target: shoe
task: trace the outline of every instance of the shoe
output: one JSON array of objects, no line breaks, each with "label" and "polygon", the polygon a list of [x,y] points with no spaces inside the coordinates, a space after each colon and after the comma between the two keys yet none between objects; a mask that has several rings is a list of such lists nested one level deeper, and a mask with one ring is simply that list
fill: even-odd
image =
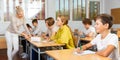
[{"label": "shoe", "polygon": [[22,57],[23,58],[27,58],[28,56],[29,55],[25,53]]},{"label": "shoe", "polygon": [[27,53],[21,53],[20,56],[23,56]]}]

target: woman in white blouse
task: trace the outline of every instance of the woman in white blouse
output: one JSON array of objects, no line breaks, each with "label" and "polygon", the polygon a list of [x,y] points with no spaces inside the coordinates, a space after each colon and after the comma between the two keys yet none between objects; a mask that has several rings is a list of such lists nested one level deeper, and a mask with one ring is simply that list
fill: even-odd
[{"label": "woman in white blouse", "polygon": [[119,56],[118,58],[119,54],[119,50],[118,37],[117,35],[112,33],[109,31],[111,28],[113,24],[113,22],[112,24],[113,20],[111,16],[106,14],[102,14],[96,17],[96,25],[95,23],[96,32],[99,33],[91,42],[85,45],[83,45],[81,51],[80,48],[77,48],[77,52],[80,52],[85,50],[93,46],[94,45],[98,46],[97,47],[97,51],[96,54],[99,54],[97,55],[108,57],[112,59],[113,60],[118,60]]},{"label": "woman in white blouse", "polygon": [[8,60],[13,60],[13,58],[19,49],[19,44],[18,35],[21,35],[25,37],[26,39],[30,37],[25,33],[22,31],[20,31],[21,26],[23,26],[29,35],[30,33],[27,28],[26,25],[24,15],[23,10],[20,6],[16,6],[15,15],[12,16],[12,19],[10,25],[9,25],[5,34],[7,45],[7,52]]}]

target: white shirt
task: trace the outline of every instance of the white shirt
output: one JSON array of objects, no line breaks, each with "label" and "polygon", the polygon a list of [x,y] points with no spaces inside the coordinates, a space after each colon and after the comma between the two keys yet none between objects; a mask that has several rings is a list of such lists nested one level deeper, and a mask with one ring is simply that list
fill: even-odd
[{"label": "white shirt", "polygon": [[57,32],[59,28],[60,27],[58,27],[54,25],[52,29],[47,29],[47,33],[49,36],[50,38],[53,32]]},{"label": "white shirt", "polygon": [[20,35],[23,31],[20,30],[22,26],[23,26],[27,33],[30,34],[30,33],[26,25],[25,18],[22,18],[20,19],[13,15],[12,18],[13,19],[9,22],[11,22],[7,29],[7,31],[11,32],[12,33],[19,34]]},{"label": "white shirt", "polygon": [[110,33],[105,37],[105,38],[101,40],[101,34],[99,34],[95,37],[97,38],[94,38],[91,42],[92,45],[96,45],[97,47],[97,49],[98,51],[106,49],[108,45],[113,45],[115,48],[113,52],[108,56],[111,58],[113,59],[111,60],[118,60],[119,52],[119,47],[118,40],[118,36],[114,34]]},{"label": "white shirt", "polygon": [[34,26],[32,34],[36,36],[40,36],[41,34],[41,29],[39,25],[35,27]]},{"label": "white shirt", "polygon": [[86,35],[92,32],[94,33],[93,37],[97,36],[96,35],[96,32],[94,27],[90,26],[89,29],[88,29],[84,31],[85,35]]}]

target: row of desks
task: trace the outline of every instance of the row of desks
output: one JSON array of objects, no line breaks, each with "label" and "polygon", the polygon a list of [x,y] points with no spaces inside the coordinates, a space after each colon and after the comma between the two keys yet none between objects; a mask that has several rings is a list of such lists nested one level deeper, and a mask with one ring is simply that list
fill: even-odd
[{"label": "row of desks", "polygon": [[65,49],[63,50],[56,50],[50,51],[46,51],[47,54],[56,60],[112,60],[109,58],[100,56],[96,54],[91,54],[81,55],[77,55],[73,53],[75,52],[74,49]]},{"label": "row of desks", "polygon": [[42,42],[36,42],[32,41],[29,39],[27,39],[27,45],[30,44],[30,48],[28,45],[30,52],[30,60],[32,60],[32,50],[33,50],[38,53],[38,60],[40,60],[40,56],[42,53],[46,53],[44,52],[42,52],[41,49],[43,47],[60,47],[62,50],[62,47],[66,44],[60,44],[52,42],[46,42],[40,41]]},{"label": "row of desks", "polygon": [[[110,59],[106,57],[102,57],[95,54],[90,54],[81,56],[73,54],[74,50],[72,49],[68,49],[66,50],[56,50],[48,51],[44,52],[46,53],[50,56],[54,58],[56,60],[91,60],[89,59],[93,60],[91,59],[96,60],[94,59],[101,60],[108,60]],[[30,52],[30,60],[32,60],[31,56],[32,58],[32,50],[36,51],[38,54],[38,60],[40,60],[40,56],[42,52],[41,51],[41,47],[50,47],[54,46],[61,47],[65,45],[66,44],[59,44],[51,42],[34,42],[29,39],[27,41],[30,45],[30,47],[28,46],[30,49],[29,48]],[[80,39],[87,40],[91,41],[93,39],[89,38],[82,38]],[[90,57],[88,58],[85,57]],[[37,48],[37,49],[36,50],[36,48]]]},{"label": "row of desks", "polygon": [[[54,50],[46,51],[45,53],[52,57],[53,59],[58,60],[111,60],[109,58],[100,56],[95,54],[91,54],[83,55],[82,56],[73,54],[74,53],[74,49],[64,49],[62,50]],[[52,43],[54,42],[50,43],[52,42],[36,42],[30,41],[28,38],[28,40],[30,43],[30,49],[31,53],[30,51],[30,57],[33,57],[32,56],[32,50],[31,52],[32,49],[36,51],[37,51],[38,55],[38,60],[40,60],[40,54],[42,53],[40,49],[42,47],[49,47],[56,46],[60,47],[65,45],[63,44]],[[38,48],[36,49],[34,49],[34,46]],[[84,38],[85,40],[88,38]],[[85,57],[90,57],[88,58]],[[31,60],[32,58],[29,59]],[[90,38],[89,40],[91,40]],[[49,59],[48,58],[48,60],[49,60]]]}]

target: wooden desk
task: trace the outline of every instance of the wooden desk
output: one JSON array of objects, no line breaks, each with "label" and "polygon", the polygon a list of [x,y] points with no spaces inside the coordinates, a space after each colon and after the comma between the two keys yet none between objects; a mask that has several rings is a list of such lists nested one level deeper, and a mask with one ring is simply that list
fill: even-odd
[{"label": "wooden desk", "polygon": [[93,39],[94,38],[86,37],[84,38],[80,38],[80,40],[87,41],[92,41]]},{"label": "wooden desk", "polygon": [[47,54],[56,60],[110,60],[110,58],[100,56],[96,54],[91,54],[81,55],[81,56],[79,55],[75,55],[74,53],[74,49],[67,49],[65,50],[58,50],[46,51],[46,55]]},{"label": "wooden desk", "polygon": [[41,48],[44,47],[55,47],[53,46],[57,47],[61,47],[61,48],[66,44],[61,44],[48,42],[41,42],[43,41],[39,42],[36,42],[30,40],[30,39],[26,40],[29,41],[30,45],[30,60],[32,60],[32,50],[33,50],[38,53],[38,60],[40,60],[40,54],[44,53],[46,52],[41,52]]},{"label": "wooden desk", "polygon": [[0,49],[6,49],[7,47],[5,37],[0,37]]},{"label": "wooden desk", "polygon": [[60,44],[52,42],[41,42],[43,41],[39,42],[30,41],[30,43],[34,45],[35,46],[41,48],[39,47],[43,47],[56,46],[64,46],[66,44]]}]

